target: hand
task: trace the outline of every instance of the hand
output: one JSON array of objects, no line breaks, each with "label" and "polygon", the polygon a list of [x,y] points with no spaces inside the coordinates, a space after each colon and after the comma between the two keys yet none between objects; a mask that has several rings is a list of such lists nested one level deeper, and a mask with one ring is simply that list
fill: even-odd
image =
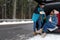
[{"label": "hand", "polygon": [[40,14],[45,14],[45,12],[44,11],[40,11]]}]

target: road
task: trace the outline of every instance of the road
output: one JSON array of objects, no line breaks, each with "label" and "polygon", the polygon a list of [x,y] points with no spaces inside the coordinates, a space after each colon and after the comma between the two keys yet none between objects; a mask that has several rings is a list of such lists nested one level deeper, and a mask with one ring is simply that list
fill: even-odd
[{"label": "road", "polygon": [[33,24],[31,23],[27,23],[29,24],[18,24],[14,25],[16,24],[10,25],[0,25],[0,40],[25,40],[33,36],[32,34],[33,28]]}]

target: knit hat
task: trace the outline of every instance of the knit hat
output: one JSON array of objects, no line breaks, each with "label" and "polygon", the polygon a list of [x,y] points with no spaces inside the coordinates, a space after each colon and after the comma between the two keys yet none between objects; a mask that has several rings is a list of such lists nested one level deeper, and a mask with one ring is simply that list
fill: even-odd
[{"label": "knit hat", "polygon": [[43,2],[38,3],[41,5],[45,5],[45,3]]}]

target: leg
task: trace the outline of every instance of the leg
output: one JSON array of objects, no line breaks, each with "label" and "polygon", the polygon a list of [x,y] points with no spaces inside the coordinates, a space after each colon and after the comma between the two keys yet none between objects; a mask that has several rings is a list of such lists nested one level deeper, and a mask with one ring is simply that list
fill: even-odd
[{"label": "leg", "polygon": [[45,37],[46,36],[47,28],[54,28],[54,26],[50,23],[45,23],[44,27],[43,25],[43,30],[44,32],[42,36],[43,37]]},{"label": "leg", "polygon": [[41,29],[42,24],[40,18],[38,21],[38,30],[35,32],[40,33],[42,33],[42,27]]},{"label": "leg", "polygon": [[47,30],[48,26],[48,24],[46,22],[44,26],[43,25],[43,30],[44,32],[42,36],[44,38],[46,35]]},{"label": "leg", "polygon": [[38,30],[38,26],[39,26],[37,21],[36,26],[37,31]]},{"label": "leg", "polygon": [[42,26],[41,21],[39,18],[38,23],[38,30],[42,29],[41,28],[41,24]]},{"label": "leg", "polygon": [[36,31],[36,22],[34,22],[33,30],[34,30],[33,34],[36,35],[37,34]]},{"label": "leg", "polygon": [[45,25],[43,27],[44,32],[47,32],[47,29],[50,28],[52,29],[56,27],[51,24],[53,23],[48,22],[50,23],[45,23]]}]

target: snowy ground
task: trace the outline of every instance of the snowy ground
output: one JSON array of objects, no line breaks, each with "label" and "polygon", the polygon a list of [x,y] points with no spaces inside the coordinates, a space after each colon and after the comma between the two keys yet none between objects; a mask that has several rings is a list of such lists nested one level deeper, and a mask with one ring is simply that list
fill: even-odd
[{"label": "snowy ground", "polygon": [[47,34],[45,38],[43,38],[39,35],[33,37],[28,39],[29,40],[59,40],[60,39],[60,35],[56,34]]},{"label": "snowy ground", "polygon": [[0,25],[5,25],[16,24],[24,24],[29,23],[33,23],[33,21],[22,21],[18,22],[4,22],[0,23]]}]

